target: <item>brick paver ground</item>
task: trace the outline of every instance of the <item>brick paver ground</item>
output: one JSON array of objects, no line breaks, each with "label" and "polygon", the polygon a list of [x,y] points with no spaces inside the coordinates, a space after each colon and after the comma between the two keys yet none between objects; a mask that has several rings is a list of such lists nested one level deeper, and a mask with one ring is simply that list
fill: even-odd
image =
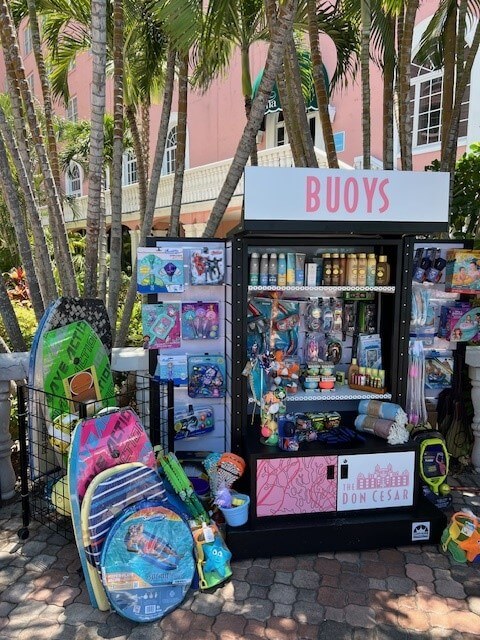
[{"label": "brick paver ground", "polygon": [[[213,594],[189,593],[182,606],[156,624],[134,624],[116,614],[96,611],[90,606],[84,583],[78,571],[78,560],[75,546],[36,522],[31,523],[29,540],[21,542],[16,533],[21,525],[21,507],[18,501],[0,507],[0,640],[300,640],[394,640],[440,638],[451,640],[471,640],[480,638],[480,565],[458,565],[435,545],[407,546],[402,548],[273,558],[259,558],[233,562],[233,580]],[[480,515],[480,495],[453,492],[455,511],[466,507]],[[480,474],[466,474],[451,483],[480,487]]]}]

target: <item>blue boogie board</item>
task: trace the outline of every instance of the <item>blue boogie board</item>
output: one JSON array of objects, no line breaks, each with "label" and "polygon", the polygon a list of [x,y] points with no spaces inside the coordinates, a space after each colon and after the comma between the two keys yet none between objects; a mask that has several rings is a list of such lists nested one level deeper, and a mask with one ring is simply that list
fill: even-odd
[{"label": "blue boogie board", "polygon": [[160,619],[182,602],[192,582],[195,572],[193,537],[188,526],[181,517],[163,504],[153,501],[143,501],[125,509],[118,517],[110,530],[101,553],[101,571],[103,585],[113,608],[121,615],[135,622],[150,622]]},{"label": "blue boogie board", "polygon": [[155,500],[168,506],[166,493],[161,479],[156,471],[140,463],[135,462],[116,466],[99,473],[88,486],[81,505],[81,521],[83,542],[88,563],[87,568],[99,610],[110,610],[110,605],[105,593],[100,576],[100,565],[101,551],[107,535],[116,516],[125,508],[142,500]]}]

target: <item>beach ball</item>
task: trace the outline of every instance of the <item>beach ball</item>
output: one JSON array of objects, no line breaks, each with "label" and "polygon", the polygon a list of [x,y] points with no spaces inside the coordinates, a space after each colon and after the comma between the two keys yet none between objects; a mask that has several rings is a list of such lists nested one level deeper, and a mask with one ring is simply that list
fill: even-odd
[{"label": "beach ball", "polygon": [[64,476],[53,485],[51,493],[51,501],[59,515],[69,516],[71,515],[69,491],[68,476]]},{"label": "beach ball", "polygon": [[71,435],[72,432],[79,420],[79,416],[76,414],[62,414],[49,423],[47,427],[50,442],[54,450],[62,454],[66,453],[70,445]]}]

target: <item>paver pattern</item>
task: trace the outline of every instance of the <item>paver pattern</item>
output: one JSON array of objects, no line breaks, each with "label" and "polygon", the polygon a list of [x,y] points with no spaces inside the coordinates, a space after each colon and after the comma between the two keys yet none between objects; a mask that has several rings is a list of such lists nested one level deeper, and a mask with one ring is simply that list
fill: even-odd
[{"label": "paver pattern", "polygon": [[[232,562],[233,580],[212,594],[189,592],[182,606],[155,624],[135,624],[113,613],[96,611],[91,607],[79,569],[75,545],[37,522],[31,522],[29,540],[20,541],[16,534],[22,523],[20,501],[16,500],[0,508],[0,640],[329,640],[393,640],[443,638],[450,640],[472,640],[480,637],[480,564],[458,565],[435,544],[365,551],[252,559]],[[480,516],[480,494],[454,491],[454,510],[468,508]],[[451,484],[480,487],[480,474],[469,473],[451,480]]]}]

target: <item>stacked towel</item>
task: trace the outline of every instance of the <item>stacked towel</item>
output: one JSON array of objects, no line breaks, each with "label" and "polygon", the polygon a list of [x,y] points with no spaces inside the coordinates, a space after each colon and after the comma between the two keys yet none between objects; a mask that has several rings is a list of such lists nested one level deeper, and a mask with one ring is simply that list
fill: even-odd
[{"label": "stacked towel", "polygon": [[383,402],[376,400],[364,400],[359,403],[358,410],[359,414],[355,420],[355,427],[360,431],[371,433],[385,439],[391,444],[399,444],[407,442],[409,438],[409,434],[406,428],[407,421],[407,415],[399,405],[393,403]]}]

